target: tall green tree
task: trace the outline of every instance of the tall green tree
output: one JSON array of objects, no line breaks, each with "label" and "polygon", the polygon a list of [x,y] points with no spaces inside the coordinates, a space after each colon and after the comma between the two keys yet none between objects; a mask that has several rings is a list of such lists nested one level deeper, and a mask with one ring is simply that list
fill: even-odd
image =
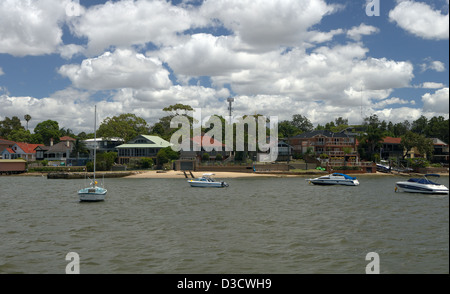
[{"label": "tall green tree", "polygon": [[28,123],[31,119],[32,117],[28,114],[27,113],[24,117],[25,121],[26,119],[27,125],[26,126],[26,130],[28,130]]},{"label": "tall green tree", "polygon": [[426,137],[433,138],[438,138],[442,140],[447,143],[449,143],[449,119],[444,119],[444,117],[440,116],[438,117],[432,117],[428,122],[425,132]]},{"label": "tall green tree", "polygon": [[21,121],[20,120],[17,116],[13,116],[12,118],[7,117],[2,121],[0,121],[0,137],[7,138],[8,138],[11,133],[15,130],[19,130],[20,129],[25,130],[25,128],[21,125]]},{"label": "tall green tree", "polygon": [[424,155],[428,155],[428,156],[432,154],[434,149],[433,146],[433,142],[430,138],[426,138],[424,135],[415,133],[411,131],[408,131],[405,135],[401,136],[401,145],[405,150],[406,151],[402,158],[404,158],[408,155],[409,151],[413,148],[416,148],[420,154]]},{"label": "tall green tree", "polygon": [[39,138],[40,143],[47,145],[51,144],[50,143],[50,140],[53,139],[54,143],[58,143],[60,139],[61,135],[58,122],[51,120],[46,120],[36,125],[34,132],[37,136],[35,137]]},{"label": "tall green tree", "polygon": [[384,137],[384,132],[382,128],[382,124],[376,114],[365,118],[363,125],[366,126],[366,133],[360,136],[359,140],[361,143],[359,148],[365,148],[368,152],[359,152],[368,155],[368,159],[373,160],[373,156],[377,153],[376,150],[381,146],[381,142]]},{"label": "tall green tree", "polygon": [[112,117],[113,118],[108,117],[102,122],[97,131],[97,136],[101,137],[110,138],[121,138],[126,142],[141,134],[149,134],[149,129],[147,123],[144,119],[135,115],[136,114],[127,113]]},{"label": "tall green tree", "polygon": [[313,125],[307,117],[300,114],[294,114],[291,121],[293,126],[294,126],[302,132],[308,132],[313,130],[314,129]]},{"label": "tall green tree", "polygon": [[166,107],[162,110],[168,114],[160,119],[151,129],[151,133],[159,136],[164,139],[169,141],[172,134],[177,131],[178,128],[171,128],[170,123],[173,118],[178,115],[182,115],[187,117],[191,123],[191,128],[193,125],[193,117],[189,115],[189,111],[190,112],[194,110],[190,105],[181,104],[179,103]]}]

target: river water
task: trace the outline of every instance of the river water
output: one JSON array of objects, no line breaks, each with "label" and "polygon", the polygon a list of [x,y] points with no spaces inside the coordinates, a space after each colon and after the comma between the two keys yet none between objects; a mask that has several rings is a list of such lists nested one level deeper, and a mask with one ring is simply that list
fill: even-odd
[{"label": "river water", "polygon": [[[94,203],[79,203],[77,190],[85,184],[85,180],[55,180],[42,177],[0,176],[0,273],[64,273],[69,262],[65,256],[70,252],[78,253],[80,273],[217,274],[268,274],[365,273],[366,266],[371,262],[365,255],[373,251],[379,256],[379,273],[449,273],[449,197],[419,194],[395,193],[394,184],[401,176],[359,176],[360,186],[355,187],[310,185],[304,178],[256,178],[224,179],[231,185],[227,188],[219,189],[190,188],[185,179],[104,179],[108,193],[104,202]],[[443,177],[440,182],[449,185],[448,177]]]}]

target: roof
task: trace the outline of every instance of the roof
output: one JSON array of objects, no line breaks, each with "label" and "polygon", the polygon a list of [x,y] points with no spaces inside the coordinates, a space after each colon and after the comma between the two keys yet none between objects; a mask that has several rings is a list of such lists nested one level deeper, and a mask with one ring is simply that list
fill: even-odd
[{"label": "roof", "polygon": [[56,144],[55,144],[52,146],[44,146],[48,148],[49,149],[44,149],[42,150],[46,150],[49,152],[66,152],[66,151],[71,149],[73,144],[72,142],[68,143],[71,145],[68,147],[66,142],[60,142]]},{"label": "roof", "polygon": [[34,150],[39,146],[45,146],[42,144],[36,144],[24,143],[20,142],[15,144],[25,152],[23,153],[30,154],[37,152]]},{"label": "roof", "polygon": [[133,141],[140,137],[144,137],[147,140],[151,142],[152,143],[129,143],[120,145],[115,148],[163,148],[170,147],[171,143],[157,136],[143,135],[139,135],[141,136],[136,137]]},{"label": "roof", "polygon": [[191,139],[192,142],[198,145],[212,147],[222,147],[226,145],[222,143],[218,140],[207,135],[203,135],[201,136],[195,136],[192,138]]},{"label": "roof", "polygon": [[344,133],[336,133],[326,130],[314,130],[316,131],[306,132],[295,136],[292,138],[312,138],[319,135],[327,137],[337,137],[346,138],[350,136]]},{"label": "roof", "polygon": [[16,142],[8,140],[1,138],[0,139],[0,144],[3,144],[14,145]]},{"label": "roof", "polygon": [[433,142],[433,145],[439,145],[446,146],[449,144],[447,144],[441,140],[437,138],[432,138]]},{"label": "roof", "polygon": [[394,144],[400,144],[401,142],[401,138],[395,137],[386,137],[383,139],[383,143]]},{"label": "roof", "polygon": [[60,141],[67,141],[67,140],[71,141],[75,141],[77,140],[73,138],[68,136],[64,136],[60,138]]}]

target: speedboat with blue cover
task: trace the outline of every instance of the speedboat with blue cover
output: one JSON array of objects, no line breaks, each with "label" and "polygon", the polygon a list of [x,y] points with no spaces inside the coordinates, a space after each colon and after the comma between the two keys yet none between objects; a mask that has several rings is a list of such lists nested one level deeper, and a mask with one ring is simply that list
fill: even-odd
[{"label": "speedboat with blue cover", "polygon": [[353,177],[345,174],[339,173],[331,173],[333,174],[326,175],[319,177],[311,179],[307,179],[308,182],[313,184],[316,185],[338,185],[355,186],[359,185],[359,182],[356,177]]},{"label": "speedboat with blue cover", "polygon": [[431,181],[428,177],[434,177],[438,178],[441,176],[438,174],[426,174],[421,178],[410,178],[409,180],[396,182],[395,192],[400,191],[412,193],[440,194],[449,194],[449,189],[445,185],[435,182]]}]

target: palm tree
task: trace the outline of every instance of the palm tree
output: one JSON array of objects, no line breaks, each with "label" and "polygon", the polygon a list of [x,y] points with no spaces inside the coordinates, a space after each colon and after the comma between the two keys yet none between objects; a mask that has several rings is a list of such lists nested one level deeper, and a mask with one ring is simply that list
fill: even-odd
[{"label": "palm tree", "polygon": [[24,117],[24,119],[25,119],[27,123],[27,127],[26,129],[28,132],[28,123],[31,119],[31,116],[28,114],[27,113]]}]

